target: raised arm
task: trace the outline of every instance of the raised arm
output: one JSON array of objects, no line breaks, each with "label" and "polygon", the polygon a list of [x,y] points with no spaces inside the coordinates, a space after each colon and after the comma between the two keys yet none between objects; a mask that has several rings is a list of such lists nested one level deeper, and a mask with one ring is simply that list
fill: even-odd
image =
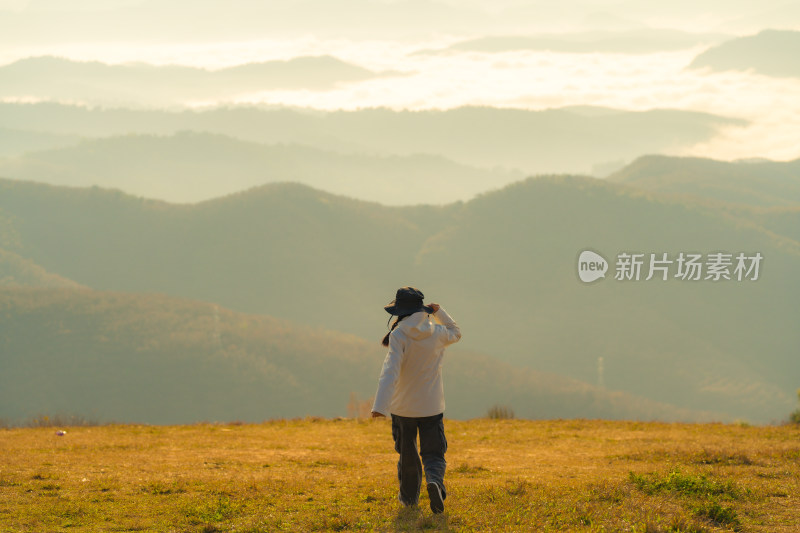
[{"label": "raised arm", "polygon": [[447,330],[447,337],[444,344],[448,345],[457,342],[461,337],[460,329],[452,317],[438,304],[433,303],[428,305],[433,308],[436,317]]}]

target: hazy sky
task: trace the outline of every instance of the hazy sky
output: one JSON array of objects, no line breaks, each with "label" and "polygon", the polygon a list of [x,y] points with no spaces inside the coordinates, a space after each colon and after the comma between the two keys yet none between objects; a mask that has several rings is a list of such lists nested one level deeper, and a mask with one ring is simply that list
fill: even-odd
[{"label": "hazy sky", "polygon": [[67,0],[0,0],[0,10],[7,10],[0,22],[0,42],[73,40],[102,38],[144,40],[190,39],[195,40],[264,36],[265,31],[281,35],[313,33],[319,36],[416,38],[427,35],[546,31],[572,31],[584,29],[626,29],[646,27],[669,27],[698,32],[753,32],[765,26],[779,26],[784,29],[797,28],[800,23],[800,2],[783,0],[674,0],[667,2],[648,0],[601,1],[597,0],[533,0],[272,0]]},{"label": "hazy sky", "polygon": [[[756,157],[787,159],[800,157],[796,140],[800,135],[800,79],[780,79],[741,72],[716,73],[684,69],[694,58],[715,42],[773,27],[800,29],[800,3],[781,0],[631,1],[572,0],[563,2],[507,0],[295,0],[282,2],[185,0],[0,0],[0,66],[31,55],[54,55],[79,60],[193,65],[212,69],[245,63],[326,54],[374,70],[397,70],[407,75],[346,84],[327,90],[280,90],[240,94],[228,101],[187,101],[187,105],[199,107],[230,103],[258,103],[340,109],[381,106],[403,109],[484,105],[538,109],[576,105],[592,105],[637,110],[667,108],[702,111],[748,119],[754,125],[729,131],[713,141],[683,152],[725,159]],[[683,48],[651,53],[571,53],[525,50],[496,53],[466,52],[443,54],[418,54],[420,50],[443,48],[464,39],[492,35],[536,35],[589,30],[609,32],[633,31],[645,28],[669,28],[704,35]]]}]

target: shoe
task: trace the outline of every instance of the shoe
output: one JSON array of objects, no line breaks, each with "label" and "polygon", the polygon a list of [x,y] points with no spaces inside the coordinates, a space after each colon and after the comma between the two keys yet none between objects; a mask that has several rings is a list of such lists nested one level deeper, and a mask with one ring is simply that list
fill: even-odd
[{"label": "shoe", "polygon": [[409,503],[403,500],[403,499],[400,492],[398,492],[398,501],[405,507],[411,507],[418,504],[415,503]]},{"label": "shoe", "polygon": [[428,493],[430,501],[430,507],[433,513],[436,514],[442,513],[444,510],[444,500],[442,496],[441,487],[435,482],[429,482],[427,485]]}]

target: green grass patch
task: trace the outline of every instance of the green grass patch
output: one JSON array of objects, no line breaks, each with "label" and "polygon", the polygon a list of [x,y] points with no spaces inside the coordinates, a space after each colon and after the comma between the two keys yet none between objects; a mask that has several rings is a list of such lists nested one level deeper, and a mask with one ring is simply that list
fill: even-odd
[{"label": "green grass patch", "polygon": [[629,479],[638,489],[650,495],[658,493],[667,492],[679,495],[693,497],[703,497],[720,496],[736,500],[741,497],[741,492],[731,481],[717,481],[709,479],[705,474],[696,475],[683,473],[676,469],[662,476],[656,474],[640,475],[630,472]]},{"label": "green grass patch", "polygon": [[741,523],[735,510],[729,506],[721,506],[716,500],[696,506],[692,510],[696,516],[707,519],[716,525],[723,527],[730,527],[736,530],[740,529]]},{"label": "green grass patch", "polygon": [[[640,490],[648,495],[667,494],[680,497],[691,512],[694,517],[706,520],[716,526],[721,527],[731,528],[737,531],[741,528],[741,522],[735,509],[732,505],[723,505],[721,501],[731,502],[742,499],[744,493],[732,481],[719,481],[710,479],[704,474],[688,474],[676,469],[664,475],[653,474],[647,475],[639,475],[629,472],[630,481]],[[687,529],[670,529],[666,531],[687,531]]]},{"label": "green grass patch", "polygon": [[220,495],[214,498],[187,506],[184,511],[184,514],[191,524],[195,525],[199,524],[220,522],[228,520],[236,516],[241,506],[233,501],[227,496]]},{"label": "green grass patch", "polygon": [[465,474],[477,474],[487,472],[489,472],[489,469],[485,467],[480,465],[471,466],[468,464],[464,463],[450,470],[450,472],[454,473]]},{"label": "green grass patch", "polygon": [[160,495],[181,494],[186,492],[186,488],[176,483],[166,484],[159,481],[156,481],[149,483],[142,487],[142,492],[154,495]]}]

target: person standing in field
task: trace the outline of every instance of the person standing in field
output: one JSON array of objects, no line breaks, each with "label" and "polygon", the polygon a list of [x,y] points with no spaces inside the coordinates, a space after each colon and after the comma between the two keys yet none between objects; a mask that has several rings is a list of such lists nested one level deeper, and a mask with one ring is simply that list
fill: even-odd
[{"label": "person standing in field", "polygon": [[[398,498],[405,507],[418,504],[421,487],[423,463],[431,509],[435,513],[443,513],[446,496],[444,481],[446,462],[444,456],[447,446],[443,422],[445,404],[441,369],[445,347],[458,341],[462,337],[459,327],[439,304],[423,305],[424,294],[413,287],[403,287],[397,290],[395,300],[383,308],[390,314],[398,317],[381,343],[389,348],[381,372],[372,412],[372,418],[391,416],[393,437],[395,449],[400,455],[397,468],[400,487]],[[417,452],[417,434],[418,430],[420,447]],[[432,314],[441,324],[433,323]]]}]

